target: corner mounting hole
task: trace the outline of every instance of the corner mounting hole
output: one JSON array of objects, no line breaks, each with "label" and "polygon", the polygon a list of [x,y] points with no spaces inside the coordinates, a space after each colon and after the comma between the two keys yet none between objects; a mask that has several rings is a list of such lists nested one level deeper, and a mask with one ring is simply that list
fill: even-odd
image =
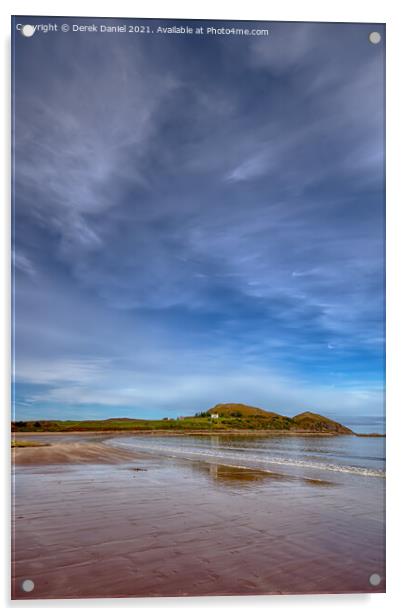
[{"label": "corner mounting hole", "polygon": [[28,38],[33,36],[35,32],[35,28],[34,26],[29,24],[24,24],[21,29],[21,33],[24,37],[28,37]]},{"label": "corner mounting hole", "polygon": [[381,34],[378,32],[374,31],[369,34],[369,42],[375,45],[379,44],[381,41]]},{"label": "corner mounting hole", "polygon": [[29,579],[27,579],[23,581],[21,586],[23,591],[26,592],[30,592],[34,589],[34,585],[35,586],[33,581]]},{"label": "corner mounting hole", "polygon": [[377,586],[380,584],[381,580],[381,576],[377,573],[373,573],[369,578],[369,581],[372,586]]}]

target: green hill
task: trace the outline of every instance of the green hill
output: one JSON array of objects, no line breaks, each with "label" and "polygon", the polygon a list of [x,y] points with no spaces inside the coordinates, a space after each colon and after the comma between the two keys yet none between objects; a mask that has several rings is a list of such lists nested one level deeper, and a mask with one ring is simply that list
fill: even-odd
[{"label": "green hill", "polygon": [[154,420],[123,418],[113,418],[102,420],[63,421],[59,420],[40,420],[20,421],[12,423],[12,432],[73,432],[96,431],[155,431],[194,432],[211,431],[215,432],[236,431],[270,431],[299,433],[353,434],[352,430],[324,416],[310,412],[304,412],[292,418],[256,407],[238,403],[221,403],[205,411],[177,419],[168,419]]},{"label": "green hill", "polygon": [[205,412],[211,414],[218,414],[225,417],[233,416],[242,417],[276,417],[279,415],[273,412],[267,411],[260,408],[238,403],[222,403],[216,405]]},{"label": "green hill", "polygon": [[310,412],[304,412],[293,417],[293,420],[299,428],[306,430],[323,431],[323,432],[328,431],[344,434],[353,434],[353,431],[339,423],[321,415]]},{"label": "green hill", "polygon": [[321,415],[310,412],[303,412],[293,417],[288,417],[271,411],[267,411],[260,408],[238,403],[225,403],[218,404],[204,412],[196,414],[195,417],[213,418],[215,416],[214,422],[218,422],[236,429],[241,428],[245,429],[272,430],[284,430],[292,432],[309,432],[345,434],[353,434],[353,431],[339,423]]}]

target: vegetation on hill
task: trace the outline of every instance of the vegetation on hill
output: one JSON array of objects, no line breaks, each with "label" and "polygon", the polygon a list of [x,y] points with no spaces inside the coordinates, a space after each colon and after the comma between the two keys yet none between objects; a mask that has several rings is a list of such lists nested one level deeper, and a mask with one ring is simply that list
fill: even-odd
[{"label": "vegetation on hill", "polygon": [[228,417],[271,417],[278,416],[278,414],[273,412],[267,411],[260,408],[238,403],[222,403],[216,405],[203,413],[196,414],[195,416],[209,416],[213,414],[219,414],[219,416]]},{"label": "vegetation on hill", "polygon": [[347,428],[340,423],[334,421],[321,415],[310,412],[304,412],[293,417],[293,420],[299,428],[306,430],[323,431],[328,431],[345,434],[346,433],[354,433],[348,428]]},{"label": "vegetation on hill", "polygon": [[248,430],[285,431],[291,433],[301,433],[305,432],[337,434],[353,434],[352,430],[326,417],[310,412],[301,413],[292,418],[273,412],[242,404],[227,403],[217,405],[208,410],[189,416],[176,419],[148,420],[124,418],[79,421],[39,420],[13,422],[11,430],[21,432],[116,431],[140,431],[161,430],[182,432],[189,431],[208,431],[221,432],[233,430]]}]

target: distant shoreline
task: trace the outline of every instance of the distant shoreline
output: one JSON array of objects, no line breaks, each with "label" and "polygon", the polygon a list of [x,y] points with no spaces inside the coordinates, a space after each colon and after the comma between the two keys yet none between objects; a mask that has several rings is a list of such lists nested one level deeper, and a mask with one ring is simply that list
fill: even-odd
[{"label": "distant shoreline", "polygon": [[378,433],[364,434],[356,433],[350,428],[332,419],[310,411],[303,412],[291,417],[240,403],[220,403],[209,409],[190,416],[181,416],[175,419],[167,417],[157,420],[148,420],[123,417],[95,420],[88,419],[76,420],[36,419],[11,422],[11,430],[17,433],[33,434],[38,433],[64,433],[77,434],[81,433],[108,434],[180,435],[184,434],[191,435],[257,435],[261,436],[282,435],[309,436],[321,435],[334,436],[342,434],[379,437],[386,436]]},{"label": "distant shoreline", "polygon": [[122,417],[93,420],[89,419],[75,420],[35,419],[11,422],[11,429],[20,432],[109,432],[117,432],[175,434],[218,434],[222,433],[231,434],[302,434],[306,435],[323,434],[333,435],[340,434],[354,434],[353,430],[342,424],[329,418],[311,411],[305,411],[292,417],[241,403],[219,403],[207,410],[189,416],[167,417],[157,420],[136,419],[127,417]]},{"label": "distant shoreline", "polygon": [[64,435],[68,434],[75,435],[94,435],[117,434],[144,435],[156,435],[171,436],[186,435],[190,436],[199,435],[225,435],[229,436],[252,435],[259,435],[264,436],[268,435],[305,436],[345,436],[372,437],[381,437],[385,438],[386,434],[369,433],[371,434],[357,433],[321,432],[313,431],[260,430],[249,430],[245,429],[235,430],[165,430],[161,429],[153,430],[126,430],[110,429],[108,430],[86,430],[70,431],[66,430],[56,431],[12,431],[11,435]]}]

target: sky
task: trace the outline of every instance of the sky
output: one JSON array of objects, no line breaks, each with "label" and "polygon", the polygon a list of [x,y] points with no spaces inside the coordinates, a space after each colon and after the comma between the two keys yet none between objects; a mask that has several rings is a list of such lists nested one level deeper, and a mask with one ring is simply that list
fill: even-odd
[{"label": "sky", "polygon": [[[270,36],[229,36],[37,32],[31,39],[13,34],[13,103],[14,125],[13,213],[14,331],[13,402],[15,419],[45,418],[170,417],[198,412],[221,402],[241,402],[290,415],[309,410],[332,416],[364,416],[384,413],[384,43],[369,44],[370,24],[271,23],[243,24],[212,22],[217,25],[269,26]],[[119,20],[48,19],[53,22],[123,24]],[[143,20],[153,28],[180,22]],[[16,19],[19,23],[48,23],[45,18]],[[385,37],[383,25],[373,28]]]}]

